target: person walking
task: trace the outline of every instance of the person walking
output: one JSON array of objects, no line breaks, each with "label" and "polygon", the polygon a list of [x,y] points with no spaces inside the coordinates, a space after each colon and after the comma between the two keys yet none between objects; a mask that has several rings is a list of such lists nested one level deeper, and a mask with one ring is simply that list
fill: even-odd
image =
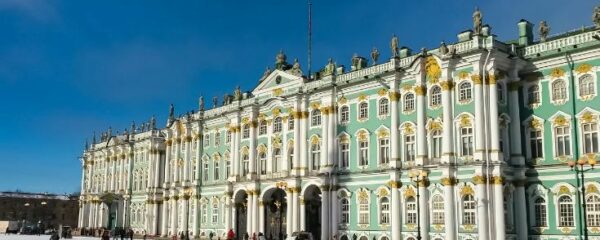
[{"label": "person walking", "polygon": [[235,234],[232,229],[229,229],[228,233],[227,234],[227,240],[233,240],[235,238]]}]

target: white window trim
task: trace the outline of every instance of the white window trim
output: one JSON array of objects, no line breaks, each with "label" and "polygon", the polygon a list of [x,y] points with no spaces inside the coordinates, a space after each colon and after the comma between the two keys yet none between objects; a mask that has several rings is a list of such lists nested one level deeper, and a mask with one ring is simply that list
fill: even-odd
[{"label": "white window trim", "polygon": [[[553,145],[552,153],[553,159],[559,161],[561,158],[570,159],[573,157],[573,137],[572,135],[573,129],[571,118],[571,116],[560,112],[550,118],[549,120],[551,123],[552,147]],[[568,132],[569,140],[569,151],[570,155],[562,156],[557,156],[557,151],[558,147],[556,144],[556,133],[555,128],[558,127],[565,127],[563,126],[558,126],[554,123],[554,119],[558,117],[563,116],[567,121],[567,126],[569,129],[569,134]]]},{"label": "white window trim", "polygon": [[[346,125],[350,123],[351,116],[350,111],[350,106],[349,106],[346,104],[339,106],[339,110],[338,117],[339,124],[344,125]],[[342,121],[342,109],[345,107],[348,111],[348,119],[346,121]]]},{"label": "white window trim", "polygon": [[[475,92],[475,84],[470,79],[465,79],[460,81],[456,83],[454,89],[455,93],[455,100],[458,105],[467,105],[471,103],[473,101]],[[465,83],[471,84],[470,85],[470,98],[469,98],[465,100],[461,100],[460,97],[461,92],[460,91],[460,86]]]},{"label": "white window trim", "polygon": [[[370,137],[370,132],[369,132],[365,129],[360,129],[355,133],[356,149],[356,153],[357,167],[362,170],[364,170],[368,168],[371,163],[370,155],[371,153],[371,149],[370,149],[372,145],[370,141],[371,135]],[[361,165],[361,144],[360,146],[361,141],[359,138],[359,134],[364,131],[366,133],[367,141],[367,165]]]},{"label": "white window trim", "polygon": [[[526,159],[532,162],[537,164],[545,160],[546,155],[545,132],[545,120],[534,115],[532,115],[532,116],[526,119],[522,122],[522,126],[524,127],[525,133],[525,138],[526,142],[525,146],[526,152]],[[531,130],[530,122],[534,120],[535,120],[541,123],[543,128],[539,129],[542,135],[542,149],[543,157],[541,158],[532,159],[532,151],[530,143],[531,139],[531,138],[530,134]]]},{"label": "white window trim", "polygon": [[549,205],[548,190],[544,186],[540,184],[536,184],[528,187],[527,191],[527,198],[529,209],[528,207],[529,215],[529,220],[531,224],[536,223],[535,208],[534,202],[537,197],[540,197],[544,199],[546,203],[546,218],[547,226],[539,227],[531,226],[540,230],[544,230],[549,229],[551,214],[550,216]]},{"label": "white window trim", "polygon": [[[496,82],[497,86],[496,92],[499,94],[497,95],[498,99],[497,103],[503,106],[507,104],[508,91],[506,82],[503,80]],[[498,92],[498,86],[501,86],[503,90],[501,95]]]},{"label": "white window trim", "polygon": [[[549,97],[550,102],[554,105],[562,105],[569,101],[570,99],[570,81],[568,81],[568,78],[564,77],[560,77],[562,78],[555,78],[548,81]],[[565,84],[565,98],[561,100],[554,100],[554,93],[553,84],[559,80],[564,82]],[[540,91],[540,98],[542,97],[541,90]]]},{"label": "white window trim", "polygon": [[598,134],[599,147],[598,145],[599,150],[596,154],[600,153],[600,122],[598,122],[598,119],[600,119],[600,112],[594,110],[588,107],[586,107],[578,113],[575,117],[577,118],[577,122],[580,126],[577,126],[578,136],[578,140],[579,144],[578,149],[581,154],[585,153],[584,152],[584,145],[583,124],[589,123],[591,122],[584,122],[582,118],[585,113],[590,113],[596,117],[596,119],[591,123],[596,123],[597,125],[597,129],[596,133]]},{"label": "white window trim", "polygon": [[[378,119],[382,120],[390,116],[391,108],[391,101],[388,97],[382,96],[380,96],[377,100],[377,113]],[[387,113],[385,114],[380,114],[381,103],[385,98],[387,101]]]},{"label": "white window trim", "polygon": [[[377,221],[380,226],[387,226],[391,225],[391,217],[392,213],[391,208],[392,205],[391,196],[382,196],[377,199],[377,208],[379,215]],[[382,206],[383,206],[382,202],[383,198],[387,198],[388,200],[388,223],[382,223],[381,220],[381,216],[383,215]]]},{"label": "white window trim", "polygon": [[[367,99],[357,102],[356,106],[357,112],[357,121],[360,122],[365,122],[369,120],[370,116],[370,106],[369,99]],[[366,117],[361,118],[361,111],[360,106],[364,103],[366,103],[367,109]]]},{"label": "white window trim", "polygon": [[[415,112],[417,107],[416,105],[417,97],[416,93],[414,91],[410,90],[405,92],[401,95],[402,106],[402,113],[405,115],[409,115]],[[406,96],[410,94],[414,95],[413,96],[413,108],[410,110],[406,110]]]},{"label": "white window trim", "polygon": [[[427,104],[428,108],[433,110],[438,109],[442,106],[443,96],[443,91],[439,85],[437,84],[431,85],[428,91],[428,96],[427,100],[428,102]],[[436,105],[433,104],[433,92],[434,88],[439,88],[440,92],[440,103]]]},{"label": "white window trim", "polygon": [[[598,94],[598,87],[597,78],[596,67],[593,67],[593,70],[589,72],[585,73],[580,73],[574,72],[576,73],[574,77],[575,77],[576,87],[576,94],[578,99],[584,101],[589,101],[595,98]],[[585,96],[582,96],[578,93],[580,93],[580,86],[579,81],[581,77],[585,76],[586,75],[591,75],[595,88],[595,90],[593,94]]]},{"label": "white window trim", "polygon": [[[535,109],[541,106],[543,102],[543,94],[542,90],[541,81],[540,80],[536,80],[536,81],[524,85],[522,89],[523,100],[524,107],[528,108],[529,109]],[[528,92],[529,88],[534,85],[538,85],[539,99],[538,103],[535,103],[529,104],[529,96]]]},{"label": "white window trim", "polygon": [[[371,194],[369,190],[364,188],[359,188],[357,191],[356,197],[356,201],[357,211],[356,210],[357,216],[357,225],[361,226],[367,225],[367,226],[371,224],[370,217],[371,219]],[[360,206],[360,201],[358,191],[365,191],[367,194],[367,205],[368,209],[366,213],[367,213],[367,218],[368,222],[366,223],[360,223],[360,213],[361,215]]]}]

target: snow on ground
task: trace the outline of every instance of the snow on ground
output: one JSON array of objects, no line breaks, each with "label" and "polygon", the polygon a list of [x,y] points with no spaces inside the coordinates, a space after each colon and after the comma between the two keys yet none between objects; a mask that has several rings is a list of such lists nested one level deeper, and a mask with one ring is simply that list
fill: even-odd
[{"label": "snow on ground", "polygon": [[[0,234],[0,240],[49,240],[50,236],[51,235],[42,235],[38,236],[34,235],[18,235],[12,234],[8,235]],[[98,239],[100,238],[82,237],[73,237],[72,240],[87,240]]]}]

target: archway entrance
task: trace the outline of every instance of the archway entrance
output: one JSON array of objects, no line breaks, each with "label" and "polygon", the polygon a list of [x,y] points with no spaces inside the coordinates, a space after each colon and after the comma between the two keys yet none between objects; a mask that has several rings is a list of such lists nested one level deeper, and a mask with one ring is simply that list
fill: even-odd
[{"label": "archway entrance", "polygon": [[240,240],[244,239],[244,234],[246,234],[247,226],[247,210],[248,196],[245,191],[240,191],[234,196],[235,218],[235,226],[234,230],[236,239]]},{"label": "archway entrance", "polygon": [[111,194],[113,193],[108,193],[101,196],[100,199],[106,206],[106,219],[103,223],[104,226],[109,229],[112,230],[118,227],[118,222],[120,218],[118,217],[119,211],[119,204],[122,200],[122,199],[119,195]]},{"label": "archway entrance", "polygon": [[265,234],[267,239],[278,240],[283,240],[285,237],[287,225],[286,223],[287,215],[287,206],[286,195],[285,191],[279,188],[275,188],[267,191],[263,197],[265,214]]},{"label": "archway entrance", "polygon": [[306,189],[304,194],[305,214],[305,223],[306,231],[311,232],[314,239],[320,239],[321,235],[321,225],[322,221],[321,216],[321,191],[316,185],[311,185]]}]

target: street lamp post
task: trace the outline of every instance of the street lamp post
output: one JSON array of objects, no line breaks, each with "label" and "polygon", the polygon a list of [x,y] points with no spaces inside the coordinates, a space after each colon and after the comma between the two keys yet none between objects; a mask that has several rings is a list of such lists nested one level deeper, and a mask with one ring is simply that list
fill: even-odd
[{"label": "street lamp post", "polygon": [[411,181],[416,183],[417,188],[416,197],[417,219],[417,240],[421,240],[422,238],[421,234],[420,213],[420,184],[424,184],[427,174],[427,172],[414,169],[408,173],[408,175]]},{"label": "street lamp post", "polygon": [[[580,178],[581,184],[581,204],[583,212],[583,220],[584,240],[588,240],[587,217],[586,201],[585,194],[585,178],[584,173],[588,171],[593,170],[595,165],[597,161],[594,157],[589,157],[587,160],[583,158],[579,159],[577,162],[573,161],[569,161],[568,164],[572,171],[575,171],[577,177]],[[591,167],[585,170],[584,167],[587,164]]]}]

